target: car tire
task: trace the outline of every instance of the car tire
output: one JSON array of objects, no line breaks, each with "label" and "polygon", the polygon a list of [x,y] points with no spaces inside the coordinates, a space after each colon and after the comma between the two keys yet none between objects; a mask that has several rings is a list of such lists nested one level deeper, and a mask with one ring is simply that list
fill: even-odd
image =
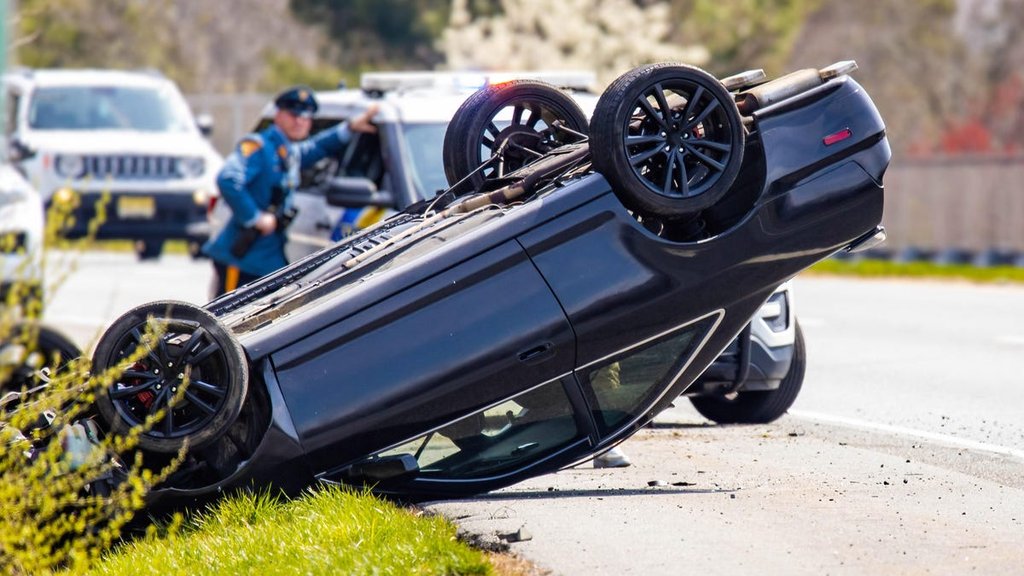
[{"label": "car tire", "polygon": [[[488,86],[471,95],[457,110],[446,131],[443,146],[443,159],[447,181],[456,194],[479,189],[486,180],[500,177],[528,164],[541,155],[560,146],[585,139],[588,127],[586,116],[570,96],[552,85],[535,80],[518,80]],[[506,110],[511,116],[509,126],[499,129],[495,123]],[[480,166],[500,153],[503,158],[477,171]],[[559,129],[563,125],[570,130]]]},{"label": "car tire", "polygon": [[139,448],[155,452],[175,453],[186,443],[191,448],[199,448],[220,438],[237,419],[246,397],[248,382],[248,364],[243,350],[231,331],[226,328],[209,312],[192,304],[176,301],[157,301],[134,308],[117,319],[100,338],[93,358],[93,370],[96,374],[113,367],[137,349],[150,322],[154,322],[164,330],[160,339],[139,361],[117,376],[111,384],[97,392],[97,407],[103,419],[114,433],[123,434],[143,425],[148,417],[167,406],[177,392],[177,386],[187,373],[190,383],[180,401],[164,416],[139,436]]},{"label": "car tire", "polygon": [[[44,367],[58,369],[81,355],[81,351],[76,344],[60,333],[50,328],[41,325],[34,328],[38,330],[34,350],[36,357],[26,358],[25,365],[12,371],[6,382],[0,382],[0,394],[9,391],[18,391],[24,388],[29,388],[36,384],[36,371]],[[12,336],[23,333],[22,326],[16,326],[11,331]]]},{"label": "car tire", "polygon": [[[637,68],[621,76],[606,89],[596,105],[590,132],[590,145],[594,168],[606,178],[626,207],[643,215],[669,219],[687,218],[716,204],[727,192],[735,180],[742,163],[745,135],[740,115],[732,96],[716,78],[699,68],[682,64],[660,63]],[[662,110],[672,110],[671,118],[663,120]]]},{"label": "car tire", "polygon": [[789,369],[777,389],[766,391],[743,391],[728,395],[700,396],[690,397],[691,404],[703,416],[719,424],[762,424],[771,422],[779,418],[792,406],[802,387],[806,368],[806,353],[804,337],[799,322],[795,326],[795,337],[792,361]]}]

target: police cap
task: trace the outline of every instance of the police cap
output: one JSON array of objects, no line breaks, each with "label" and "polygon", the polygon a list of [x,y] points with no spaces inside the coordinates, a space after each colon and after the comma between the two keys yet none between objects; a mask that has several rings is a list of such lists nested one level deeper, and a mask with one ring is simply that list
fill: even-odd
[{"label": "police cap", "polygon": [[318,104],[314,96],[313,90],[307,86],[300,85],[289,88],[282,92],[275,98],[274,103],[279,110],[284,110],[300,116],[310,117],[318,110]]}]

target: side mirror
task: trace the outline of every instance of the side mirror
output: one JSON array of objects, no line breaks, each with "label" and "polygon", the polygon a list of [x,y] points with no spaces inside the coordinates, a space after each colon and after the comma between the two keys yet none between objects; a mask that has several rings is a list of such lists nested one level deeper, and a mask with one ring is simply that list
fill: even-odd
[{"label": "side mirror", "polygon": [[208,113],[202,113],[197,115],[195,119],[196,124],[200,132],[204,137],[208,138],[213,134],[214,126],[213,116]]},{"label": "side mirror", "polygon": [[9,143],[8,158],[13,163],[20,162],[32,158],[36,152],[28,147],[28,146],[16,138],[12,138]]},{"label": "side mirror", "polygon": [[387,207],[394,207],[394,195],[388,191],[378,191],[376,186],[370,179],[358,177],[336,177],[328,181],[326,185],[326,200],[329,205],[348,208],[360,208],[368,206]]}]

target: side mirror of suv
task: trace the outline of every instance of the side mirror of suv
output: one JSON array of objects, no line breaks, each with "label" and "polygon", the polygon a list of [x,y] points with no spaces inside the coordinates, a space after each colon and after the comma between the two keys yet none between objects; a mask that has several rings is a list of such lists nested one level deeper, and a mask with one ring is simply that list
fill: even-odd
[{"label": "side mirror of suv", "polygon": [[213,134],[214,126],[214,121],[212,115],[205,113],[201,113],[196,116],[195,119],[196,124],[200,132],[204,137],[208,138]]},{"label": "side mirror of suv", "polygon": [[35,151],[31,149],[23,142],[15,138],[11,138],[9,142],[8,154],[8,158],[11,162],[15,163],[32,158],[35,154]]},{"label": "side mirror of suv", "polygon": [[359,208],[367,206],[394,207],[395,203],[393,194],[388,191],[379,191],[374,183],[367,178],[355,177],[334,177],[326,183],[326,200],[329,205],[348,208]]}]

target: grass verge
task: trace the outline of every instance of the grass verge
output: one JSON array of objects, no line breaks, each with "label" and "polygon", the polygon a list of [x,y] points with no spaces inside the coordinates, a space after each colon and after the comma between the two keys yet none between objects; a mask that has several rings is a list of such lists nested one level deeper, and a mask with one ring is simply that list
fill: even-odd
[{"label": "grass verge", "polygon": [[1024,268],[1012,266],[982,267],[967,265],[944,265],[922,262],[900,263],[882,260],[844,260],[828,259],[814,265],[805,273],[814,274],[830,274],[850,276],[886,278],[892,277],[942,279],[955,279],[986,283],[1024,283]]},{"label": "grass verge", "polygon": [[187,519],[181,529],[160,537],[149,537],[125,544],[103,558],[89,573],[98,575],[153,574],[221,575],[226,574],[325,574],[492,574],[493,570],[486,554],[458,541],[454,525],[440,517],[419,515],[364,492],[330,486],[322,486],[294,500],[283,500],[264,493],[242,494],[223,499],[208,510]]}]

